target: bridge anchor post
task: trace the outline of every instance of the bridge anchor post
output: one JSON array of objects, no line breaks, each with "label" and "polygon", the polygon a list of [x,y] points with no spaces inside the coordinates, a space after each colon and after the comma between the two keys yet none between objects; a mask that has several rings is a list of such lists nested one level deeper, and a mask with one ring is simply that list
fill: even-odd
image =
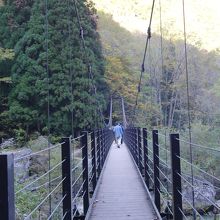
[{"label": "bridge anchor post", "polygon": [[138,166],[141,174],[143,175],[143,158],[142,154],[143,156],[142,145],[141,132],[141,128],[139,128],[137,129],[138,133]]},{"label": "bridge anchor post", "polygon": [[83,180],[83,202],[84,214],[86,217],[86,214],[89,208],[89,177],[88,160],[88,133],[86,132],[82,132],[83,136],[81,140],[82,150],[82,156]]},{"label": "bridge anchor post", "polygon": [[97,131],[93,131],[91,134],[91,142],[92,140],[91,144],[92,160],[92,177],[93,175],[92,179],[93,191],[94,192],[97,182],[97,174],[96,170],[97,172],[96,159],[96,134],[95,136],[96,132]]},{"label": "bridge anchor post", "polygon": [[138,150],[138,128],[135,128],[135,160],[138,167],[139,167],[139,163]]},{"label": "bridge anchor post", "polygon": [[145,182],[149,190],[149,179],[150,179],[149,175],[149,171],[148,166],[149,166],[148,155],[148,148],[147,133],[147,129],[145,128],[143,128],[143,141],[144,157],[144,172]]},{"label": "bridge anchor post", "polygon": [[172,207],[173,211],[173,219],[176,220],[181,220],[183,219],[182,212],[182,203],[181,184],[181,166],[180,155],[180,151],[179,134],[170,134],[170,140],[171,146],[170,144],[171,160],[172,180],[172,194],[173,198],[172,199],[173,203]]},{"label": "bridge anchor post", "polygon": [[15,220],[15,208],[14,179],[14,159],[13,154],[4,154],[0,155],[0,203],[0,215],[2,220]]},{"label": "bridge anchor post", "polygon": [[72,157],[71,159],[72,153],[70,143],[70,138],[63,138],[62,141],[63,142],[62,147],[62,162],[63,160],[62,167],[62,179],[64,179],[62,186],[63,196],[65,196],[64,200],[63,201],[63,212],[64,220],[72,219],[73,217],[72,209],[73,211],[72,204],[72,161]]},{"label": "bridge anchor post", "polygon": [[100,176],[101,170],[101,144],[100,135],[101,133],[99,129],[97,132],[97,163],[98,177]]},{"label": "bridge anchor post", "polygon": [[160,214],[161,209],[160,202],[160,189],[159,172],[159,153],[158,136],[158,130],[153,130],[152,134],[153,136],[153,159],[154,165],[153,163],[154,177],[154,196],[155,204]]}]

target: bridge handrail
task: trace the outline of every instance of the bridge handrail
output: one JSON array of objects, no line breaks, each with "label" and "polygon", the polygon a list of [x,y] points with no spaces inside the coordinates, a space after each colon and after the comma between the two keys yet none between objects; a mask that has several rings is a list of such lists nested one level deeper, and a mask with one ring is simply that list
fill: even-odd
[{"label": "bridge handrail", "polygon": [[[29,219],[33,216],[36,216],[36,212],[48,201],[49,197],[54,198],[54,207],[49,211],[47,219],[50,219],[61,210],[62,212],[60,218],[65,220],[77,218],[83,218],[86,214],[90,204],[90,193],[94,192],[107,155],[114,139],[112,131],[106,128],[90,132],[84,131],[77,138],[68,137],[62,139],[62,142],[56,145],[27,155],[14,160],[13,154],[0,154],[0,163],[1,167],[0,172],[0,215],[2,220],[14,220],[17,213],[16,209],[17,205],[15,197],[27,191],[32,191],[31,196],[34,196],[37,191],[43,187],[47,187],[51,183],[53,183],[51,190],[49,190],[43,198],[39,198],[38,204],[26,215],[25,219]],[[14,164],[25,159],[30,159],[42,153],[56,148],[61,149],[61,153],[56,151],[56,153],[60,155],[60,161],[50,169],[27,184],[25,182],[22,186],[19,182],[15,182],[14,169]],[[50,178],[50,182],[45,179],[51,173],[56,170],[58,170],[55,178]],[[79,199],[83,202],[83,214],[78,212]],[[76,144],[78,146],[77,151],[77,155],[81,157],[77,163],[76,161],[76,152],[72,153],[72,148],[76,148]],[[22,187],[15,192],[14,186],[14,182],[16,187]],[[52,197],[52,194],[56,194],[59,198]],[[91,160],[91,166],[89,163]]]},{"label": "bridge handrail", "polygon": [[[154,196],[150,199],[152,199],[161,215],[169,217],[171,216],[175,219],[182,220],[183,218],[188,219],[183,209],[183,204],[186,203],[191,207],[192,211],[198,214],[202,220],[204,219],[196,208],[182,193],[182,181],[186,182],[192,189],[192,191],[195,191],[214,207],[218,210],[220,209],[216,204],[204,195],[197,189],[195,184],[193,184],[185,178],[185,176],[193,177],[186,174],[186,172],[181,170],[182,163],[186,163],[204,174],[217,181],[220,182],[219,178],[197,166],[191,163],[181,155],[181,150],[184,150],[186,146],[180,147],[180,143],[190,144],[195,147],[199,147],[208,151],[219,152],[220,150],[189,142],[180,138],[179,139],[179,134],[166,134],[161,133],[157,130],[153,130],[150,136],[146,128],[130,127],[125,130],[124,139],[138,168],[149,191],[154,191]],[[167,203],[166,207],[161,207],[161,201]],[[169,179],[168,172],[172,173],[172,179]],[[172,206],[169,201],[170,197],[172,201]],[[173,191],[169,191],[171,187]],[[196,182],[197,178],[195,178]]]}]

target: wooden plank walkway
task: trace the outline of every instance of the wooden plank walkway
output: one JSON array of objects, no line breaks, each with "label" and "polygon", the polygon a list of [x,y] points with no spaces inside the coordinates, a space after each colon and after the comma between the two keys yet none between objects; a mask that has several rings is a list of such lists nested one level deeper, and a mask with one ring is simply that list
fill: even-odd
[{"label": "wooden plank walkway", "polygon": [[123,144],[119,149],[114,143],[111,148],[105,165],[103,174],[100,178],[100,184],[97,189],[96,196],[89,212],[86,218],[88,220],[152,220],[159,219],[157,216],[149,197],[144,187],[141,179],[125,144]]}]

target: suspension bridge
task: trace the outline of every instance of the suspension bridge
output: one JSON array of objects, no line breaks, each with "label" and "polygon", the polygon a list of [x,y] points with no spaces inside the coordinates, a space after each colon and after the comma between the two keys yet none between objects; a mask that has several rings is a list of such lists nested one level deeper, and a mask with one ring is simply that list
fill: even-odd
[{"label": "suspension bridge", "polygon": [[[17,158],[12,154],[0,154],[0,215],[2,220],[28,219],[53,219],[76,220],[80,219],[93,220],[149,220],[172,219],[178,220],[187,219],[204,219],[203,212],[196,207],[196,194],[208,202],[212,208],[220,211],[220,207],[212,200],[204,195],[203,191],[197,188],[195,181],[201,181],[205,187],[210,187],[207,183],[194,177],[194,170],[210,180],[220,182],[220,179],[194,163],[192,159],[193,150],[211,151],[217,154],[220,151],[200,144],[192,143],[190,128],[190,110],[189,114],[189,141],[177,133],[170,134],[165,131],[151,130],[134,126],[127,121],[124,100],[121,96],[121,108],[124,131],[123,143],[119,149],[114,140],[112,120],[113,100],[110,101],[109,122],[101,128],[88,131],[82,131],[78,137],[64,137],[60,143],[55,145],[48,144],[47,148]],[[15,164],[32,158],[37,155],[47,153],[51,156],[54,150],[59,155],[60,161],[56,164],[50,164],[48,170],[43,174],[27,184],[23,184],[15,182]],[[18,216],[16,211],[20,201],[19,195],[26,192],[31,192],[29,196],[35,198],[36,190],[50,188],[42,199],[24,216]],[[151,35],[151,25],[155,1],[153,1],[147,39],[135,103],[133,115],[135,115],[138,105],[138,97],[141,90],[142,75],[145,71],[145,64],[146,54]],[[80,17],[78,13],[76,1],[74,1],[83,48],[86,55],[86,49]],[[96,95],[96,87],[93,81],[92,65],[88,62],[89,77],[91,81],[91,92]],[[183,183],[188,185],[192,192],[191,198],[185,196],[182,188]],[[181,144],[190,146],[190,157],[186,156],[182,152]],[[49,200],[48,214],[42,217],[42,212]],[[96,100],[100,118],[104,123],[104,117],[99,106],[98,100]],[[49,175],[49,181],[34,187],[39,182]],[[184,203],[190,207],[191,213],[186,213],[184,209]],[[189,100],[188,79],[188,73],[186,67],[187,85],[187,96]],[[191,169],[191,173],[187,173],[184,169],[188,165]],[[187,51],[185,46],[185,59],[187,68]],[[50,110],[50,103],[48,98],[48,119]],[[52,177],[55,170],[58,176]],[[14,186],[20,184],[19,188]]]},{"label": "suspension bridge", "polygon": [[[167,134],[158,130],[148,131],[147,128],[132,127],[128,127],[125,114],[123,114],[123,125],[125,129],[123,138],[124,142],[119,149],[114,140],[114,135],[111,127],[95,130],[90,132],[84,131],[76,138],[69,137],[63,138],[61,143],[31,154],[14,158],[13,154],[4,154],[0,155],[0,163],[1,167],[0,174],[1,179],[0,184],[0,209],[1,219],[6,220],[14,220],[16,215],[16,207],[17,203],[16,198],[20,194],[30,190],[34,196],[33,186],[51,173],[51,190],[39,203],[24,219],[86,219],[99,220],[103,219],[110,220],[123,220],[128,219],[139,220],[174,219],[178,220],[191,218],[184,212],[183,205],[185,203],[191,207],[192,212],[195,212],[195,219],[204,219],[200,211],[196,210],[196,198],[193,205],[192,200],[184,196],[182,190],[182,183],[184,182],[190,186],[194,191],[208,201],[213,208],[220,209],[217,205],[203,194],[204,192],[196,189],[197,185],[192,185],[189,176],[181,167],[185,164],[191,166],[205,176],[214,180],[220,181],[220,179],[202,169],[195,164],[191,164],[189,159],[182,156],[180,147],[181,143],[191,144],[193,148],[204,150],[213,151],[220,153],[219,151],[181,139],[179,134]],[[60,152],[60,162],[54,165],[46,172],[32,181],[15,191],[14,172],[14,164],[27,160],[37,155],[48,152],[56,151]],[[41,208],[51,196],[53,203],[50,214],[44,218],[39,217]],[[56,169],[60,175],[52,179],[52,174]],[[78,160],[76,160],[76,153],[72,152],[78,145]],[[37,187],[37,190],[48,186],[48,182]],[[122,111],[124,111],[124,102],[122,97],[121,101],[122,107]],[[112,100],[111,102],[110,115],[112,115]],[[111,117],[108,125],[111,126]],[[81,211],[78,209],[81,205]],[[203,183],[205,187],[206,182]]]}]

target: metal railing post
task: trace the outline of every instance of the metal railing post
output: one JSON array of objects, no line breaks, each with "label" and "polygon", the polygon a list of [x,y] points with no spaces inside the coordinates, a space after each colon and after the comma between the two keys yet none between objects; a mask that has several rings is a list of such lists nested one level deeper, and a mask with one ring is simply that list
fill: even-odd
[{"label": "metal railing post", "polygon": [[97,177],[96,168],[97,170],[96,163],[96,139],[95,132],[94,130],[91,134],[91,142],[92,140],[91,145],[92,161],[92,176],[93,174],[92,178],[93,192],[96,186],[97,181]]},{"label": "metal railing post", "polygon": [[88,134],[87,132],[83,132],[82,135],[83,135],[81,139],[82,153],[82,160],[83,178],[83,200],[84,214],[85,216],[87,212],[89,207],[89,178],[88,171],[89,173],[88,164]]},{"label": "metal railing post", "polygon": [[135,152],[135,133],[134,135],[135,128],[131,128],[130,130],[129,128],[129,135],[128,142],[130,146],[131,153],[136,163]]},{"label": "metal railing post", "polygon": [[15,220],[15,208],[14,179],[14,159],[13,154],[1,154],[0,157],[0,205],[0,215],[2,220]]},{"label": "metal railing post", "polygon": [[113,140],[112,131],[110,130],[107,131],[108,139],[108,143],[106,144],[108,144],[107,149],[106,158],[108,154],[111,146],[113,142]]},{"label": "metal railing post", "polygon": [[130,138],[130,134],[131,130],[130,128],[128,129],[126,129],[125,132],[124,141],[125,143],[128,147],[133,157],[133,155],[132,146]]},{"label": "metal railing post", "polygon": [[100,132],[100,160],[101,164],[100,167],[102,171],[103,165],[103,152],[104,148],[103,143],[103,129],[101,129]]},{"label": "metal railing post", "polygon": [[136,159],[136,132],[135,134],[136,130],[134,127],[132,130],[131,136],[132,146],[132,148],[134,161],[137,162]]},{"label": "metal railing post", "polygon": [[107,137],[106,134],[106,129],[104,129],[103,132],[103,140],[104,138],[103,143],[104,147],[103,154],[103,166],[106,158],[107,147],[106,140]]},{"label": "metal railing post", "polygon": [[179,134],[170,134],[170,142],[171,160],[172,180],[172,194],[173,200],[172,198],[173,203],[172,207],[174,220],[182,220],[182,204],[181,185],[181,166],[180,155],[180,151]]},{"label": "metal railing post", "polygon": [[98,173],[98,177],[100,175],[101,171],[101,145],[100,134],[100,130],[98,130],[97,133],[97,159]]},{"label": "metal railing post", "polygon": [[72,153],[70,143],[70,138],[63,138],[62,141],[63,142],[62,147],[62,162],[63,160],[62,167],[62,179],[64,179],[63,183],[62,184],[62,192],[65,197],[63,201],[63,215],[65,220],[72,219],[73,217],[72,210],[73,212],[72,201],[72,161],[71,157]]},{"label": "metal railing post", "polygon": [[143,155],[142,148],[141,133],[141,128],[136,129],[138,130],[138,166],[141,174],[143,175],[143,158],[142,153]]},{"label": "metal railing post", "polygon": [[149,171],[148,166],[149,166],[148,153],[148,148],[147,133],[147,129],[145,128],[143,128],[143,141],[144,157],[144,172],[145,182],[149,190],[149,179],[150,179],[149,175]]},{"label": "metal railing post", "polygon": [[158,134],[158,130],[153,130],[152,134],[153,136],[153,159],[154,165],[153,163],[154,177],[154,196],[155,204],[160,214],[160,208],[161,210],[160,203],[160,190],[159,173],[159,155]]},{"label": "metal railing post", "polygon": [[139,163],[138,152],[138,128],[135,128],[135,155],[136,161],[137,167]]}]

